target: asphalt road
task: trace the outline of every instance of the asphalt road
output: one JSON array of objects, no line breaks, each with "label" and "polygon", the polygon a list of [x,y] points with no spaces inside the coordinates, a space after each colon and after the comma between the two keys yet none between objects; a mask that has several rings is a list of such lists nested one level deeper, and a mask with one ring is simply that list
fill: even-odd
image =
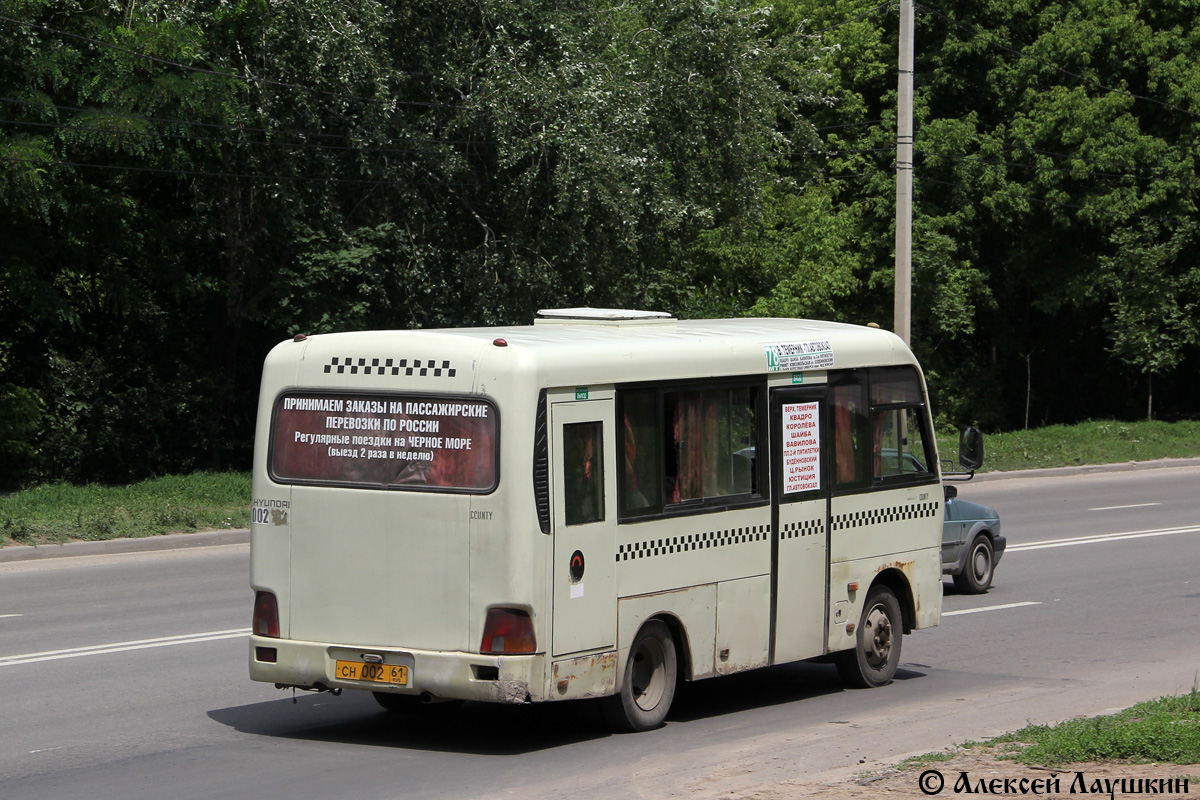
[{"label": "asphalt road", "polygon": [[767,786],[781,792],[828,770],[872,767],[969,739],[982,738],[1032,722],[1051,722],[1192,688],[1200,669],[1199,524],[1195,521],[1200,467],[1190,466],[1057,477],[990,478],[960,485],[960,497],[998,508],[1009,544],[991,592],[982,596],[959,596],[947,581],[942,626],[907,637],[897,681],[878,690],[844,691],[829,665],[791,665],[684,686],[665,727],[642,735],[611,735],[588,704],[554,704],[524,708],[473,705],[416,719],[387,715],[366,694],[293,696],[247,679],[245,637],[251,606],[245,545],[138,554],[93,556],[0,564],[0,798],[28,798],[534,798],[743,797]]}]

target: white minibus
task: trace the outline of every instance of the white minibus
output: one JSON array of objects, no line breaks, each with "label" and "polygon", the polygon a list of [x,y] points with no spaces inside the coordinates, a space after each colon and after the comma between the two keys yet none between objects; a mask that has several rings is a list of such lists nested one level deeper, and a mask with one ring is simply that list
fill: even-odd
[{"label": "white minibus", "polygon": [[898,665],[903,633],[938,624],[942,598],[940,550],[944,500],[924,378],[912,353],[896,335],[876,328],[792,319],[677,320],[664,313],[586,308],[541,311],[532,326],[299,335],[274,347],[264,365],[254,455],[251,582],[255,595],[249,665],[251,678],[286,688],[323,691],[366,690],[389,711],[452,700],[524,703],[597,698],[617,729],[646,730],[664,721],[679,680],[693,681],[801,659],[832,659],[844,680],[861,688],[889,683]]}]

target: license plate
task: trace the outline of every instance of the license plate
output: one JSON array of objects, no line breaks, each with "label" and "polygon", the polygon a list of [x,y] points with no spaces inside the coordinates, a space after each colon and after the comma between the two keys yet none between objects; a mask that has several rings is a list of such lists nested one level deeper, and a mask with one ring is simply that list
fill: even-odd
[{"label": "license plate", "polygon": [[405,685],[409,683],[408,666],[399,665],[377,664],[354,661],[337,660],[335,668],[335,677],[339,679],[354,680]]}]

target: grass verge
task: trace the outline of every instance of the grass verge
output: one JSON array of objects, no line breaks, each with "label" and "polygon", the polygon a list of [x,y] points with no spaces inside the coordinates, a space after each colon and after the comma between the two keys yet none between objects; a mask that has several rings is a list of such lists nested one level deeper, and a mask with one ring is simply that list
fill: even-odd
[{"label": "grass verge", "polygon": [[999,757],[1030,765],[1054,766],[1093,761],[1120,761],[1130,763],[1200,764],[1200,690],[1194,688],[1189,694],[1165,697],[1137,704],[1114,715],[1072,720],[1049,726],[1030,726],[994,740],[1002,748]]},{"label": "grass verge", "polygon": [[955,748],[911,757],[897,765],[898,770],[908,772],[955,759],[964,751],[983,750],[999,761],[1010,761],[1030,766],[1049,767],[1088,763],[1200,765],[1200,687],[1187,694],[1168,696],[1140,703],[1115,714],[1070,720],[1052,725],[1034,725],[982,742],[966,742]]},{"label": "grass verge", "polygon": [[[1046,468],[1178,458],[1200,457],[1200,421],[1163,422],[1158,421],[1121,422],[1108,421],[1089,421],[1069,426],[1050,426],[1033,430],[986,434],[984,438],[985,457],[982,472]],[[938,437],[939,451],[943,459],[956,458],[958,451],[958,434]]]},{"label": "grass verge", "polygon": [[122,487],[76,486],[64,483],[45,484],[0,497],[0,543],[39,544],[79,540],[97,541],[119,538],[137,538],[178,532],[249,527],[250,473],[223,472],[207,472],[157,478]]}]

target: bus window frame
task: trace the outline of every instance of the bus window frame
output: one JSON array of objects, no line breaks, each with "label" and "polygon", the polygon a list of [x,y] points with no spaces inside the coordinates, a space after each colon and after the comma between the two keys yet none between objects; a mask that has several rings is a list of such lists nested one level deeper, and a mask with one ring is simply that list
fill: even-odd
[{"label": "bus window frame", "polygon": [[[771,491],[769,484],[770,472],[764,456],[769,454],[768,387],[764,375],[740,377],[626,383],[616,385],[617,479],[618,504],[617,524],[635,523],[736,509],[760,507],[770,503]],[[663,447],[659,447],[655,466],[657,473],[659,498],[657,505],[651,505],[645,513],[628,513],[621,499],[626,477],[626,462],[622,455],[625,445],[625,404],[628,393],[654,392],[653,405],[657,425],[655,433],[661,441],[665,435],[665,398],[666,394],[699,391],[727,391],[748,388],[753,394],[755,459],[751,478],[754,489],[750,492],[685,500],[677,503],[670,503],[662,496],[666,490],[666,455]]]},{"label": "bus window frame", "polygon": [[[472,394],[401,391],[310,388],[291,386],[280,391],[273,400],[270,421],[270,433],[266,455],[266,475],[275,484],[285,486],[323,487],[357,489],[376,491],[393,491],[476,496],[485,496],[495,493],[502,483],[501,465],[502,423],[500,411],[496,403],[489,398]],[[493,424],[493,482],[489,488],[467,488],[403,484],[288,478],[279,476],[275,470],[274,458],[278,431],[278,415],[285,397],[298,395],[317,397],[386,398],[416,399],[424,401],[451,402],[461,401],[482,404],[490,407]]]},{"label": "bus window frame", "polygon": [[[871,461],[868,472],[872,489],[888,489],[897,487],[929,485],[940,482],[931,448],[933,434],[930,423],[925,391],[919,371],[912,365],[869,367],[867,388],[868,408],[868,422],[871,439]],[[915,409],[924,457],[921,462],[925,467],[925,473],[915,472],[881,476],[875,476],[874,457],[876,443],[882,447],[883,441],[875,442],[876,431],[874,420],[877,413],[907,410]],[[875,383],[895,382],[895,376],[903,376],[905,380],[911,380],[917,389],[916,399],[873,403]]]},{"label": "bus window frame", "polygon": [[[929,485],[939,483],[940,478],[930,462],[930,449],[932,433],[924,387],[917,367],[910,364],[903,364],[830,371],[828,375],[829,395],[829,427],[832,452],[832,496],[843,496],[902,487]],[[874,457],[876,442],[874,419],[875,413],[915,408],[924,451],[926,472],[875,477]],[[840,483],[837,479],[836,425],[834,391],[849,385],[857,388],[860,407],[854,418],[860,438],[866,445],[855,450],[856,478],[852,483]],[[871,402],[875,382],[893,381],[898,374],[915,381],[919,399],[875,404]]]}]

